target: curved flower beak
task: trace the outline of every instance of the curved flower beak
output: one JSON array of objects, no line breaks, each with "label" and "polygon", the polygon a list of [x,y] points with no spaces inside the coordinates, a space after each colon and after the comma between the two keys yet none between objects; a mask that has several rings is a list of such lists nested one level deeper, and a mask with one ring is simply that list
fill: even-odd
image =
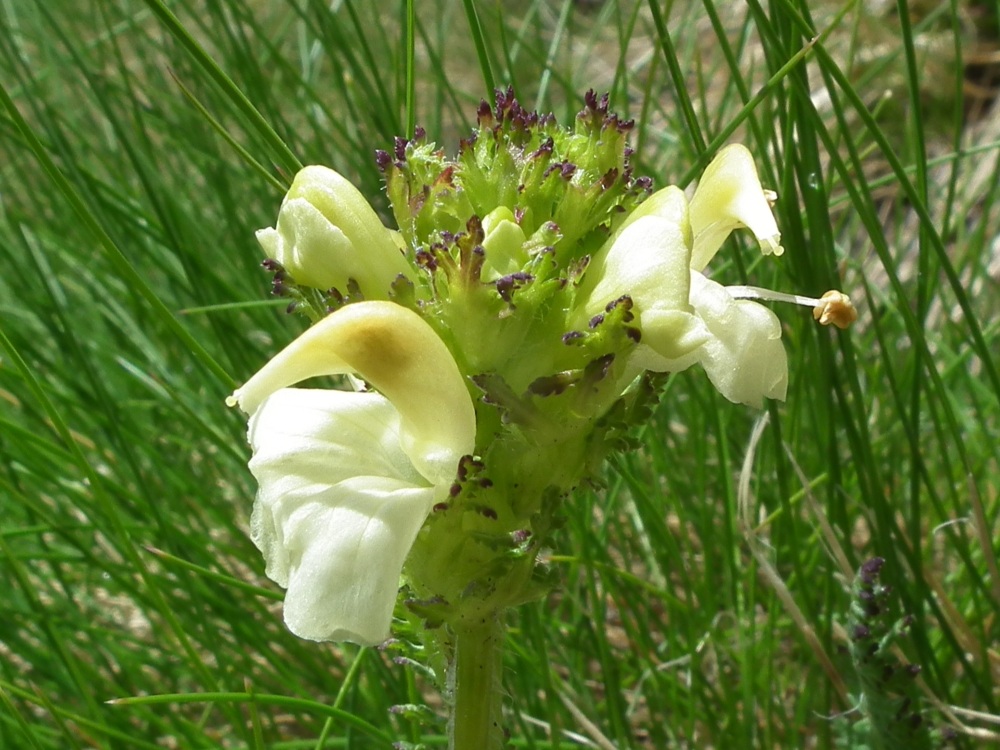
[{"label": "curved flower beak", "polygon": [[[401,415],[401,438],[405,451],[422,475],[435,482],[452,478],[458,458],[472,451],[475,435],[475,413],[461,374],[447,347],[430,326],[413,311],[391,302],[373,301],[347,305],[308,329],[268,363],[230,397],[227,403],[237,404],[251,416],[266,398],[277,390],[315,376],[354,373],[369,383],[389,400]],[[455,446],[463,446],[457,454]]]},{"label": "curved flower beak", "polygon": [[[250,414],[249,439],[254,452],[249,466],[260,484],[251,519],[251,537],[264,554],[267,575],[287,589],[284,613],[289,629],[301,637],[317,640],[348,640],[369,646],[387,639],[403,564],[416,536],[433,505],[447,497],[460,458],[474,451],[475,415],[470,395],[446,346],[425,321],[409,309],[387,302],[359,302],[343,307],[303,333],[227,400]],[[381,393],[290,388],[286,387],[316,375],[356,373]]]},{"label": "curved flower beak", "polygon": [[781,255],[780,235],[766,194],[761,185],[753,158],[748,149],[740,144],[732,144],[720,150],[703,174],[689,205],[689,215],[694,237],[691,269],[702,272],[732,231],[744,227],[749,228],[757,238],[764,254]]},{"label": "curved flower beak", "polygon": [[307,166],[297,174],[281,206],[276,228],[258,230],[257,238],[265,252],[283,266],[297,283],[323,290],[334,288],[346,293],[348,280],[353,278],[367,299],[386,299],[392,282],[400,275],[409,276],[408,266],[390,230],[384,227],[372,207],[352,184],[337,172],[322,166]]}]

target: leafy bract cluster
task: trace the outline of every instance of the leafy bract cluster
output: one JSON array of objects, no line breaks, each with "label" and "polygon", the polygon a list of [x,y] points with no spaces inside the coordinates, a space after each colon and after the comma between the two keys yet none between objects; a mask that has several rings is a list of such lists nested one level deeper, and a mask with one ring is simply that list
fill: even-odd
[{"label": "leafy bract cluster", "polygon": [[[481,574],[450,587],[421,587],[421,613],[428,613],[427,598],[439,602],[475,596],[484,608],[504,607],[535,596],[548,586],[533,560],[549,529],[557,523],[554,513],[563,495],[602,461],[611,433],[622,434],[626,423],[607,414],[635,375],[624,364],[641,337],[630,296],[621,294],[587,307],[583,280],[591,260],[650,191],[651,180],[633,178],[626,137],[634,124],[608,112],[608,99],[589,92],[571,130],[557,124],[554,117],[524,110],[509,90],[497,93],[495,106],[480,104],[477,130],[460,144],[457,156],[451,159],[419,130],[413,140],[397,139],[392,153],[376,153],[403,243],[419,271],[408,284],[396,284],[389,297],[417,308],[447,343],[474,390],[477,415],[477,459],[462,465],[451,498],[430,516],[424,545],[418,538],[408,564],[415,580],[441,579],[435,570],[451,566],[455,559],[473,559]],[[652,389],[632,388],[629,403],[651,398]]]},{"label": "leafy bract cluster", "polygon": [[509,260],[523,263],[546,248],[557,266],[566,266],[601,247],[613,220],[629,212],[648,194],[652,181],[646,178],[633,179],[627,136],[635,124],[608,112],[608,97],[589,92],[571,130],[558,125],[551,114],[542,115],[523,109],[509,90],[498,94],[494,109],[483,101],[478,111],[478,127],[469,138],[462,141],[454,161],[426,139],[421,129],[413,140],[397,139],[393,153],[377,151],[377,160],[386,176],[387,191],[399,228],[410,247],[430,247],[446,242],[446,238],[467,230],[470,219],[495,227],[504,219],[514,222],[525,237],[526,251]]}]

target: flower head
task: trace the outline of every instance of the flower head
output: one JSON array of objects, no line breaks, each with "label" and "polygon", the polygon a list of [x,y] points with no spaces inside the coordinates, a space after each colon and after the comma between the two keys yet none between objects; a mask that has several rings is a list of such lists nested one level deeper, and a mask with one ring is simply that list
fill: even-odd
[{"label": "flower head", "polygon": [[[341,308],[302,334],[229,398],[249,415],[249,439],[254,453],[249,466],[260,484],[251,521],[251,536],[266,558],[266,574],[286,589],[285,619],[292,633],[315,640],[347,640],[370,645],[387,639],[402,566],[412,542],[434,504],[446,497],[460,458],[474,449],[475,419],[471,401],[455,362],[439,337],[417,314],[390,302],[361,302]],[[370,383],[379,392],[351,392],[287,387],[313,376],[354,373]]]},{"label": "flower head", "polygon": [[[261,243],[293,278],[288,289],[316,323],[235,392],[230,399],[250,415],[251,468],[260,485],[252,518],[252,537],[265,555],[268,575],[288,590],[284,614],[291,630],[307,638],[375,643],[386,637],[402,571],[406,573],[412,615],[449,627],[536,597],[548,586],[535,563],[567,495],[617,446],[625,445],[635,416],[645,413],[658,394],[646,372],[676,372],[700,363],[726,398],[756,406],[785,394],[788,367],[777,316],[753,300],[789,298],[754,287],[725,287],[705,276],[704,270],[732,230],[747,227],[757,236],[764,254],[782,254],[777,226],[752,158],[743,146],[725,147],[710,164],[690,202],[675,185],[650,195],[650,180],[633,177],[626,137],[633,125],[608,112],[608,100],[589,93],[572,129],[557,126],[554,117],[524,110],[509,90],[478,110],[478,127],[451,159],[420,130],[376,155],[399,232],[386,230],[359,192],[331,170],[309,166],[296,177],[273,228],[259,232]],[[315,375],[354,374],[372,386],[371,393],[290,388]],[[846,324],[854,311],[846,297],[833,292],[820,300],[792,297],[811,304],[820,323]]]}]

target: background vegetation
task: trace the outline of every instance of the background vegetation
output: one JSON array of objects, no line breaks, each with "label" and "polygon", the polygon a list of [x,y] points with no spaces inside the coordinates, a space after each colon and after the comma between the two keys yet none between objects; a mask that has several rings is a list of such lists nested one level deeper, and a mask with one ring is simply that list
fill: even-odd
[{"label": "background vegetation", "polygon": [[699,371],[670,378],[658,410],[638,436],[645,446],[608,466],[606,487],[581,490],[552,560],[563,583],[549,599],[514,613],[507,667],[512,744],[518,747],[684,748],[827,747],[850,742],[860,693],[846,649],[852,570],[881,555],[893,606],[913,621],[899,645],[915,665],[926,727],[960,727],[956,747],[986,744],[1000,703],[998,531],[1000,285],[996,5],[964,2],[729,2],[528,1],[176,0],[6,1],[0,13],[0,747],[19,748],[390,748],[393,742],[441,744],[422,670],[385,652],[296,640],[280,623],[281,592],[267,580],[245,529],[253,493],[242,419],[222,399],[304,325],[270,298],[253,231],[273,223],[283,190],[299,163],[323,162],[345,173],[384,209],[373,151],[420,124],[445,148],[454,149],[494,86],[513,84],[522,102],[570,122],[588,88],[610,92],[614,108],[635,120],[636,173],[687,186],[721,143],[741,139],[757,154],[765,184],[776,189],[786,255],[775,261],[736,241],[712,266],[716,278],[811,294],[842,287],[857,301],[862,318],[846,333],[817,328],[805,310],[781,308],[791,369],[788,399],[770,407],[753,455],[748,443],[757,414],[722,400]]}]

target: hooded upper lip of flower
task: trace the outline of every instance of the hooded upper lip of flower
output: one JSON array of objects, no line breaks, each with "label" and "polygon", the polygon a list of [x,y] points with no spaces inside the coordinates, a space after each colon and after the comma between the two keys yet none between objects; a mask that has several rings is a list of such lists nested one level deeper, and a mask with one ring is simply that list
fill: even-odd
[{"label": "hooded upper lip of flower", "polygon": [[760,407],[764,397],[784,399],[787,382],[787,363],[778,318],[761,304],[734,297],[727,288],[707,278],[703,271],[733,229],[746,227],[755,233],[765,254],[781,255],[780,235],[749,150],[735,143],[722,149],[706,169],[689,204],[678,187],[670,186],[654,194],[634,211],[592,262],[582,289],[586,314],[597,312],[603,305],[623,294],[631,296],[639,313],[642,339],[631,360],[632,370],[679,371],[699,362],[720,392],[730,400]]},{"label": "hooded upper lip of flower", "polygon": [[[310,328],[277,355],[227,400],[230,405],[238,404],[249,416],[249,439],[254,453],[249,466],[260,484],[251,520],[251,536],[265,557],[267,575],[287,589],[284,613],[289,630],[302,637],[315,640],[346,640],[370,646],[387,639],[402,567],[409,549],[433,505],[446,497],[461,457],[473,452],[476,426],[473,404],[463,379],[446,345],[418,314],[391,302],[367,301],[347,305]],[[352,392],[287,387],[313,376],[354,373],[370,383],[378,392]]]}]

